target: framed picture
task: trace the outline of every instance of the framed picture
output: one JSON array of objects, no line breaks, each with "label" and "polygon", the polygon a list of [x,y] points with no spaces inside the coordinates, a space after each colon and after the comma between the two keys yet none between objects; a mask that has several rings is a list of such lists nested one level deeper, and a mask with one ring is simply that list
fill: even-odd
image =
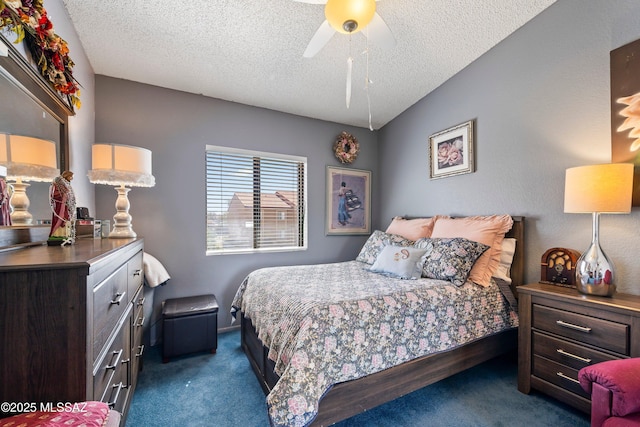
[{"label": "framed picture", "polygon": [[632,206],[640,206],[640,39],[610,51],[611,117],[611,136],[612,152],[611,159],[612,163],[634,163],[634,169]]},{"label": "framed picture", "polygon": [[326,235],[357,234],[370,234],[371,230],[371,172],[362,170],[350,169],[328,166],[326,186],[327,190],[326,211]]},{"label": "framed picture", "polygon": [[474,172],[474,164],[473,141],[474,134],[473,129],[473,121],[466,122],[429,136],[430,178],[433,179]]}]

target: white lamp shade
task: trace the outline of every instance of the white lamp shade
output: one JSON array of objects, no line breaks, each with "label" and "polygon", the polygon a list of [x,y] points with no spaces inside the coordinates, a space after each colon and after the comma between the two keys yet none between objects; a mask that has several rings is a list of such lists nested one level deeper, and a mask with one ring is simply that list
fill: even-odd
[{"label": "white lamp shade", "polygon": [[152,174],[152,154],[150,150],[138,147],[114,144],[94,144],[92,148],[92,169],[88,175],[92,183],[147,187],[151,187],[155,185],[155,179]]},{"label": "white lamp shade", "polygon": [[631,209],[634,165],[627,163],[592,165],[571,168],[566,170],[565,185],[564,212],[569,213],[629,213]]},{"label": "white lamp shade", "polygon": [[7,134],[0,134],[0,165],[6,166],[8,179],[14,179],[19,178],[26,181],[50,181],[60,174],[57,164],[56,144],[52,141],[43,139],[19,135]]}]

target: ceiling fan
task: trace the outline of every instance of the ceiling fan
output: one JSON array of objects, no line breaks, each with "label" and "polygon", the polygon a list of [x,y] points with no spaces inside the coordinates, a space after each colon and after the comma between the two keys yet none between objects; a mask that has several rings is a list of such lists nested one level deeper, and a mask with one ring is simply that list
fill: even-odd
[{"label": "ceiling fan", "polygon": [[369,41],[386,49],[394,48],[396,41],[388,26],[376,11],[376,0],[293,0],[298,2],[312,4],[325,4],[325,15],[326,19],[320,26],[312,38],[303,54],[305,58],[310,58],[317,54],[332,38],[336,31],[345,34],[354,34],[366,28],[365,35]]}]

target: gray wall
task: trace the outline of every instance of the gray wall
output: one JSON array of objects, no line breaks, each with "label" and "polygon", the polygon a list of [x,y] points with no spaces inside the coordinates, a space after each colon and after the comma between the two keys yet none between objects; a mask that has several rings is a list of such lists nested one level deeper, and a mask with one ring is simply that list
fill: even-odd
[{"label": "gray wall", "polygon": [[[640,38],[640,1],[560,0],[551,7],[404,113],[380,131],[379,175],[380,219],[399,214],[478,214],[507,213],[526,216],[526,239],[527,280],[536,282],[540,277],[540,258],[546,249],[557,246],[584,251],[591,240],[591,215],[563,214],[564,174],[567,167],[610,162],[610,128],[609,51]],[[472,174],[430,181],[428,165],[428,139],[431,134],[471,119],[476,121],[476,149],[477,171]],[[619,290],[640,295],[638,254],[640,250],[640,213],[636,207],[630,215],[604,215],[600,223],[601,246],[614,262],[619,276]]]},{"label": "gray wall", "polygon": [[[134,231],[145,238],[145,250],[163,262],[172,278],[169,284],[155,291],[155,322],[160,302],[168,298],[214,292],[220,305],[219,326],[223,328],[231,325],[230,304],[240,283],[251,270],[266,266],[326,262],[354,259],[367,236],[324,236],[326,165],[340,166],[332,151],[332,143],[343,129],[353,134],[360,142],[361,152],[351,167],[372,171],[372,186],[376,186],[377,148],[376,134],[370,131],[301,117],[103,76],[96,76],[96,141],[133,145],[150,149],[153,154],[153,173],[156,178],[156,186],[152,188],[133,188],[129,194]],[[304,156],[308,157],[308,250],[267,254],[205,255],[205,148],[209,144]],[[96,190],[97,218],[110,219],[115,212],[116,193],[112,187],[97,185]]]},{"label": "gray wall", "polygon": [[94,141],[95,130],[94,87],[94,74],[82,46],[64,6],[62,0],[47,0],[45,7],[54,27],[54,31],[67,42],[70,50],[70,57],[74,61],[73,74],[81,86],[80,99],[83,105],[76,112],[75,116],[71,117],[69,122],[70,160],[69,167],[74,173],[74,178],[72,183],[78,206],[84,206],[89,208],[90,212],[94,212],[95,200],[94,186],[88,181],[87,172],[91,167],[91,146]]}]

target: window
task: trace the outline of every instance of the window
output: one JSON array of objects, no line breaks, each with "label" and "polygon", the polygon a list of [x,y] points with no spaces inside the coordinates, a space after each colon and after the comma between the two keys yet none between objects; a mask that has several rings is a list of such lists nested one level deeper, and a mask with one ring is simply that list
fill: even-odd
[{"label": "window", "polygon": [[306,209],[305,196],[307,159],[303,157],[267,153],[213,146],[206,146],[206,184],[207,206],[206,224],[207,230],[207,254],[293,250],[306,249]]}]

